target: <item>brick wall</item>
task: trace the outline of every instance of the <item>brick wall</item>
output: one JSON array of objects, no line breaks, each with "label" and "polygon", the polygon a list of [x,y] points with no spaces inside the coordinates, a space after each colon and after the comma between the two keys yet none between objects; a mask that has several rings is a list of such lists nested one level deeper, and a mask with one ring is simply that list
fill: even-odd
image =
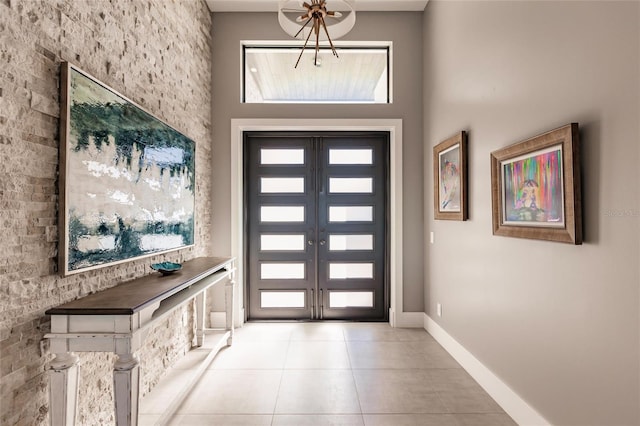
[{"label": "brick wall", "polygon": [[[50,329],[49,318],[44,315],[45,309],[149,273],[148,264],[161,260],[181,261],[210,253],[211,150],[211,18],[203,0],[0,0],[0,241],[0,425],[36,425],[49,423],[47,363],[53,359],[42,336]],[[62,278],[56,272],[58,242],[57,215],[58,189],[59,64],[63,60],[70,61],[131,99],[195,140],[197,144],[196,176],[196,244],[193,248]],[[172,315],[152,331],[138,354],[142,362],[142,394],[146,393],[159,379],[166,368],[189,349],[193,335],[192,306]],[[112,370],[113,354],[80,354],[81,377],[78,420],[81,425],[113,424]]]}]

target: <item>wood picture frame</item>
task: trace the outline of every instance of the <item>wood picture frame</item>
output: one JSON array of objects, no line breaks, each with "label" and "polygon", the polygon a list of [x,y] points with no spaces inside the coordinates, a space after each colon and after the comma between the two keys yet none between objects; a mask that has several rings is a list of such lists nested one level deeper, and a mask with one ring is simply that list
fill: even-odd
[{"label": "wood picture frame", "polygon": [[579,123],[572,123],[498,150],[491,153],[491,179],[493,235],[544,240],[568,243],[577,245],[582,244],[582,222],[579,147]]},{"label": "wood picture frame", "polygon": [[434,190],[434,220],[451,220],[464,221],[468,219],[467,195],[467,135],[465,131],[460,131],[453,136],[440,143],[433,148]]},{"label": "wood picture frame", "polygon": [[58,270],[64,276],[125,262],[139,258],[193,246],[195,237],[195,142],[141,107],[74,65],[64,61],[61,66],[60,171],[59,241]]}]

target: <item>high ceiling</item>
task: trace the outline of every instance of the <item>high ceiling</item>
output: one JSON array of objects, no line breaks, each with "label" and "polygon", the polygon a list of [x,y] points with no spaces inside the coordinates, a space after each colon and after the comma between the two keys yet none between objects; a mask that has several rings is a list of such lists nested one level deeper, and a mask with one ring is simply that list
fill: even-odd
[{"label": "high ceiling", "polygon": [[[245,89],[247,102],[300,102],[310,101],[319,102],[386,102],[389,95],[387,84],[380,84],[387,81],[386,52],[379,63],[372,63],[379,58],[371,56],[371,51],[361,52],[356,49],[348,54],[345,49],[340,52],[340,60],[336,61],[330,53],[322,52],[318,65],[314,66],[313,49],[308,49],[296,73],[294,67],[299,53],[298,49],[285,49],[286,52],[248,55],[245,59],[247,82]],[[274,14],[274,22],[280,4],[279,0],[206,0],[211,12],[266,12]],[[354,4],[356,12],[365,11],[424,11],[428,0],[355,0]],[[346,4],[337,0],[327,0],[327,8],[339,11]],[[287,0],[292,4],[299,0]]]},{"label": "high ceiling", "polygon": [[[212,12],[277,12],[278,8],[278,0],[206,0],[209,8]],[[355,0],[355,7],[356,11],[423,11],[427,4],[428,0]],[[331,0],[327,0],[327,4],[331,5]]]}]

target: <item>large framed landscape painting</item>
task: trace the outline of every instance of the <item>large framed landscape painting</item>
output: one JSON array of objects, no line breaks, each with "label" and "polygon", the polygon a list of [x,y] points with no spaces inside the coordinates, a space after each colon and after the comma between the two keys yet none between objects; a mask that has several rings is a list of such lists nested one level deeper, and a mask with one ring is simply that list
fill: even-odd
[{"label": "large framed landscape painting", "polygon": [[491,153],[493,225],[493,234],[498,235],[582,244],[582,232],[579,157],[578,142],[578,123],[573,123]]},{"label": "large framed landscape painting", "polygon": [[62,63],[61,75],[60,219],[59,271],[63,276],[128,261],[132,259],[186,247],[194,244],[195,176],[195,142],[150,114],[134,103],[69,63]]}]

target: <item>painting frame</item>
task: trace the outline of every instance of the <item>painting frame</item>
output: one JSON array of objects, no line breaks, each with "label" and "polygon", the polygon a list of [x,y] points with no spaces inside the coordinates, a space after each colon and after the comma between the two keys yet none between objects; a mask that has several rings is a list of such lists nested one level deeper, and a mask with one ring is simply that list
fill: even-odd
[{"label": "painting frame", "polygon": [[579,123],[571,123],[566,125],[495,151],[491,153],[491,182],[493,235],[560,242],[578,245],[582,244],[582,220],[579,139]]},{"label": "painting frame", "polygon": [[466,131],[461,131],[438,144],[433,149],[434,191],[434,220],[445,220],[464,221],[468,219],[467,165],[467,135]]},{"label": "painting frame", "polygon": [[58,241],[58,273],[63,277],[195,246],[196,226],[196,187],[195,182],[196,142],[96,78],[69,62],[62,62],[60,72],[61,111],[60,115]]}]

